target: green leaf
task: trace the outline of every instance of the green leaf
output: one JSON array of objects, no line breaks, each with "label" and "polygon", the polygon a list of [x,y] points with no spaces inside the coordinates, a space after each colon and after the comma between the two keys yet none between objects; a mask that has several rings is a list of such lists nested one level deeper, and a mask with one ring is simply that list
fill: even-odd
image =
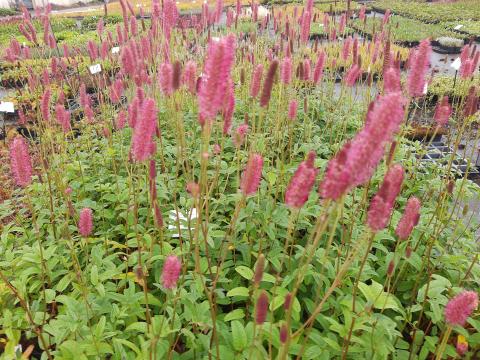
[{"label": "green leaf", "polygon": [[271,283],[275,283],[276,282],[276,278],[272,275],[267,273],[264,273],[263,276],[262,281]]},{"label": "green leaf", "polygon": [[249,268],[245,266],[239,266],[234,269],[241,275],[241,276],[248,280],[250,280],[253,278],[254,274],[254,272]]},{"label": "green leaf", "polygon": [[95,328],[95,333],[96,337],[100,339],[102,336],[103,335],[106,323],[106,317],[104,316],[102,316],[99,321]]},{"label": "green leaf", "polygon": [[368,302],[372,304],[374,308],[379,309],[392,309],[397,311],[403,314],[403,310],[400,307],[399,303],[396,297],[393,295],[384,291],[382,285],[373,281],[371,285],[368,285],[364,283],[359,283],[358,287],[367,300]]},{"label": "green leaf", "polygon": [[90,278],[93,285],[96,286],[98,283],[98,269],[96,265],[93,265],[91,269],[91,271]]},{"label": "green leaf", "polygon": [[231,322],[232,336],[232,340],[233,346],[235,350],[240,351],[244,349],[247,345],[247,336],[244,328],[241,322],[236,320],[235,320]]},{"label": "green leaf", "polygon": [[247,288],[243,287],[237,287],[233,289],[232,289],[227,292],[227,296],[229,297],[238,296],[243,296],[248,297],[249,295],[249,291]]},{"label": "green leaf", "polygon": [[125,329],[126,333],[128,331],[137,331],[141,333],[147,333],[147,323],[145,322],[136,322],[131,324]]},{"label": "green leaf", "polygon": [[229,321],[236,320],[244,318],[245,314],[243,309],[235,309],[229,313],[224,317],[224,321]]}]

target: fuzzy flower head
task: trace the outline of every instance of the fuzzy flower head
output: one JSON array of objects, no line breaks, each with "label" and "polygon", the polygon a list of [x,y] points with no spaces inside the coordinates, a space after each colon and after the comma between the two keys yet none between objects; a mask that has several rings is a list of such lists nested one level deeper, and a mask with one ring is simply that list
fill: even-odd
[{"label": "fuzzy flower head", "polygon": [[176,255],[171,255],[166,258],[163,268],[162,273],[162,283],[165,289],[172,289],[176,287],[178,281],[182,266],[180,259]]},{"label": "fuzzy flower head", "polygon": [[199,111],[200,117],[203,119],[213,120],[218,112],[223,108],[225,95],[229,82],[231,69],[234,63],[236,41],[234,35],[229,35],[225,37],[217,40],[212,39],[208,45],[207,56],[204,67],[202,79],[198,93]]},{"label": "fuzzy flower head", "polygon": [[314,166],[315,152],[311,151],[308,155],[307,160],[303,161],[298,167],[287,188],[285,195],[285,201],[288,206],[295,208],[301,208],[308,199],[310,192],[313,187],[318,171]]},{"label": "fuzzy flower head", "polygon": [[353,64],[351,68],[350,68],[345,76],[345,84],[349,87],[353,87],[356,82],[361,74],[362,71],[360,66],[357,64]]},{"label": "fuzzy flower head", "polygon": [[140,162],[147,160],[156,151],[154,137],[157,125],[157,111],[154,99],[145,99],[143,102],[139,118],[136,124],[135,124],[131,148],[134,159]]},{"label": "fuzzy flower head", "polygon": [[262,64],[258,64],[255,68],[253,73],[252,78],[250,89],[250,95],[252,98],[256,98],[259,93],[261,85],[261,83],[263,72],[263,66]]},{"label": "fuzzy flower head", "polygon": [[400,70],[398,67],[392,66],[394,67],[390,67],[385,71],[384,76],[384,93],[390,93],[399,92],[401,91],[400,78]]},{"label": "fuzzy flower head", "polygon": [[93,214],[91,209],[89,208],[83,208],[80,213],[79,222],[78,224],[79,232],[83,237],[87,237],[92,233],[93,227]]},{"label": "fuzzy flower head", "polygon": [[448,96],[444,96],[438,104],[435,110],[434,119],[440,127],[441,126],[445,126],[448,122],[449,119],[452,112],[452,109],[449,103],[449,101]]},{"label": "fuzzy flower head", "polygon": [[193,95],[196,91],[196,80],[197,80],[196,76],[197,70],[196,63],[193,61],[188,61],[185,65],[184,73],[183,74],[182,78],[182,82]]},{"label": "fuzzy flower head", "polygon": [[159,80],[160,88],[163,94],[167,96],[171,95],[173,92],[173,68],[171,64],[167,62],[161,64],[159,74]]},{"label": "fuzzy flower head", "polygon": [[450,300],[447,304],[444,311],[445,317],[446,322],[451,326],[459,325],[460,326],[464,326],[468,318],[477,309],[478,305],[478,296],[477,292],[473,291],[463,291],[457,295]]},{"label": "fuzzy flower head", "polygon": [[419,199],[415,197],[411,197],[408,201],[403,215],[399,222],[395,231],[396,235],[402,240],[406,240],[410,235],[413,229],[418,223],[420,217],[420,213],[421,204]]},{"label": "fuzzy flower head", "polygon": [[275,76],[278,66],[278,60],[274,59],[270,64],[267,74],[265,78],[261,95],[260,100],[260,105],[261,107],[265,107],[269,104]]},{"label": "fuzzy flower head", "polygon": [[269,301],[268,296],[265,291],[262,291],[257,300],[256,307],[255,317],[255,321],[257,325],[260,325],[264,323],[266,319],[268,310],[268,303]]},{"label": "fuzzy flower head", "polygon": [[298,102],[295,99],[290,101],[288,111],[288,118],[291,120],[295,120],[295,119],[297,115]]},{"label": "fuzzy flower head", "polygon": [[386,227],[390,218],[396,198],[400,191],[403,180],[404,173],[403,168],[399,165],[394,165],[389,169],[379,190],[372,200],[367,215],[367,225],[374,231],[378,231]]},{"label": "fuzzy flower head", "polygon": [[430,62],[430,57],[432,49],[430,43],[430,39],[426,39],[420,42],[418,49],[411,55],[413,55],[412,59],[409,59],[410,68],[407,80],[407,84],[408,92],[411,97],[418,97],[424,95],[424,90],[426,82],[426,76]]},{"label": "fuzzy flower head", "polygon": [[323,74],[323,71],[326,59],[326,53],[323,51],[321,51],[318,56],[318,58],[314,69],[313,80],[315,84],[318,84],[322,78]]},{"label": "fuzzy flower head", "polygon": [[63,105],[59,104],[57,104],[55,108],[55,113],[57,122],[61,125],[64,132],[66,133],[71,130],[70,119],[70,112],[65,109]]},{"label": "fuzzy flower head", "polygon": [[31,159],[28,150],[28,146],[23,137],[17,136],[13,141],[10,146],[10,158],[11,170],[13,174],[15,181],[18,186],[25,187],[31,183],[32,170]]},{"label": "fuzzy flower head", "polygon": [[291,82],[292,76],[292,61],[290,57],[286,57],[282,60],[280,68],[280,79],[283,84],[287,85]]},{"label": "fuzzy flower head", "polygon": [[247,165],[242,175],[240,187],[242,192],[244,196],[248,196],[254,194],[257,190],[259,186],[261,179],[263,164],[263,159],[261,155],[255,153],[250,156]]},{"label": "fuzzy flower head", "polygon": [[51,97],[51,93],[50,89],[46,89],[43,94],[41,100],[41,112],[44,120],[48,122],[50,119],[50,109],[49,111]]},{"label": "fuzzy flower head", "polygon": [[393,137],[398,131],[403,120],[405,100],[400,93],[392,93],[377,98],[376,102],[370,105],[366,118],[366,125],[351,141],[347,142],[334,158],[329,161],[324,178],[320,186],[319,190],[322,197],[336,200],[352,188],[364,184],[370,179],[383,156],[386,143],[392,141]]},{"label": "fuzzy flower head", "polygon": [[249,128],[248,124],[240,124],[236,129],[233,138],[234,145],[237,147],[240,147],[244,143],[246,135],[247,135]]}]

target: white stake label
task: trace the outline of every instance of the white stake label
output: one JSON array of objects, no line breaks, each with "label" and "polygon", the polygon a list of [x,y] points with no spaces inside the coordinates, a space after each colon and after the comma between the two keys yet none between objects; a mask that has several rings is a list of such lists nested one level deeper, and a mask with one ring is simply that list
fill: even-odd
[{"label": "white stake label", "polygon": [[14,106],[13,102],[2,102],[4,101],[0,102],[0,112],[11,113],[12,113],[16,110],[14,110]]},{"label": "white stake label", "polygon": [[93,75],[94,74],[100,73],[102,69],[101,68],[101,64],[97,64],[89,66],[90,73]]}]

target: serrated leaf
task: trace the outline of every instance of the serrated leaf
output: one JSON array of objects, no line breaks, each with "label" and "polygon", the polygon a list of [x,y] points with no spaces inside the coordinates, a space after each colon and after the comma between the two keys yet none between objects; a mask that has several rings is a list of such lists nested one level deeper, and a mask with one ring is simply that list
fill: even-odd
[{"label": "serrated leaf", "polygon": [[394,295],[389,293],[385,292],[382,285],[373,281],[371,285],[368,285],[364,283],[359,283],[358,287],[367,300],[368,302],[372,304],[374,308],[379,309],[392,309],[402,313],[403,312],[399,305],[398,301]]},{"label": "serrated leaf", "polygon": [[228,321],[237,320],[244,318],[245,314],[243,309],[235,309],[229,313],[224,317],[224,321]]},{"label": "serrated leaf", "polygon": [[264,273],[263,276],[262,281],[271,283],[275,283],[276,282],[276,278],[272,275],[267,273]]},{"label": "serrated leaf", "polygon": [[93,265],[91,269],[90,278],[93,285],[96,286],[98,283],[98,269],[96,265]]},{"label": "serrated leaf", "polygon": [[247,336],[244,328],[241,322],[235,320],[231,322],[232,336],[232,340],[233,346],[235,350],[240,351],[244,349],[247,345]]},{"label": "serrated leaf", "polygon": [[147,333],[147,323],[145,322],[135,322],[126,327],[125,331],[137,331],[141,333]]},{"label": "serrated leaf", "polygon": [[254,274],[254,272],[249,268],[245,266],[239,266],[234,269],[241,275],[241,276],[248,280],[250,280],[253,278]]},{"label": "serrated leaf", "polygon": [[102,336],[105,328],[106,322],[106,317],[102,315],[98,323],[95,328],[95,333],[96,337],[100,339]]},{"label": "serrated leaf", "polygon": [[238,296],[243,296],[248,297],[249,295],[249,291],[247,288],[243,287],[237,287],[233,289],[232,289],[227,292],[227,296],[229,297]]}]

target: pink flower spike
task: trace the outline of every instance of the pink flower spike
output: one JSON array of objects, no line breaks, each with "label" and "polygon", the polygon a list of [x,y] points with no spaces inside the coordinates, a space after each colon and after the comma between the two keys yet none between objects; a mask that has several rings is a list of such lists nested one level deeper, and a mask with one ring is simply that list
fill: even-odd
[{"label": "pink flower spike", "polygon": [[64,132],[65,133],[66,133],[71,130],[70,119],[70,112],[65,109],[63,105],[59,104],[57,104],[55,108],[56,118],[57,122],[61,125]]},{"label": "pink flower spike", "polygon": [[346,86],[350,87],[354,86],[362,71],[359,65],[357,64],[353,64],[351,68],[350,68],[345,76],[345,82]]},{"label": "pink flower spike", "polygon": [[185,66],[184,72],[183,75],[182,82],[192,94],[195,94],[196,90],[196,84],[197,76],[196,74],[197,70],[196,63],[193,61],[188,61]]},{"label": "pink flower spike", "polygon": [[234,84],[232,79],[229,79],[229,84],[227,88],[227,93],[225,94],[224,105],[222,112],[224,124],[223,125],[223,134],[225,135],[229,134],[231,129],[233,116],[234,115],[235,103]]},{"label": "pink flower spike", "polygon": [[124,89],[123,87],[123,83],[121,79],[118,79],[111,85],[110,90],[110,98],[112,102],[112,103],[117,104],[120,102],[120,99],[123,94]]},{"label": "pink flower spike", "polygon": [[145,99],[142,106],[141,113],[134,128],[134,132],[132,138],[132,145],[131,145],[133,157],[135,160],[141,162],[147,160],[152,155],[153,155],[156,149],[154,139],[153,139],[157,125],[157,111],[154,99]]},{"label": "pink flower spike", "polygon": [[384,78],[384,93],[386,94],[390,93],[399,92],[401,91],[400,78],[400,69],[396,67],[390,67],[385,71]]},{"label": "pink flower spike", "polygon": [[303,161],[298,167],[287,188],[285,195],[285,203],[289,206],[295,208],[301,208],[308,199],[310,192],[313,187],[317,175],[319,170],[314,167],[315,153],[316,152],[312,151],[308,154],[307,160]]},{"label": "pink flower spike", "polygon": [[263,75],[263,66],[262,64],[258,64],[255,68],[252,77],[250,89],[250,95],[252,98],[256,98],[260,90],[262,77]]},{"label": "pink flower spike", "polygon": [[430,43],[430,39],[426,39],[420,42],[419,47],[415,50],[413,54],[413,58],[409,60],[410,67],[407,80],[407,86],[408,92],[411,97],[419,97],[424,95],[424,89],[426,82],[426,76],[430,62],[430,57],[432,49]]},{"label": "pink flower spike", "polygon": [[182,267],[181,261],[178,257],[174,255],[170,255],[165,260],[161,276],[162,280],[163,287],[167,289],[172,289],[176,287],[180,274]]},{"label": "pink flower spike", "polygon": [[207,54],[202,79],[198,93],[199,110],[200,118],[204,120],[213,120],[219,111],[223,108],[224,98],[228,84],[228,80],[230,76],[231,69],[234,63],[236,41],[234,35],[229,35],[218,40],[211,40],[208,46]]},{"label": "pink flower spike", "polygon": [[291,82],[292,76],[292,61],[290,57],[285,57],[281,63],[280,76],[281,82],[286,85],[287,85]]},{"label": "pink flower spike", "polygon": [[321,81],[323,74],[324,64],[325,66],[326,55],[324,51],[321,51],[318,56],[318,57],[314,70],[313,80],[315,84],[317,84]]},{"label": "pink flower spike", "polygon": [[87,237],[92,233],[93,227],[93,214],[91,209],[89,208],[83,208],[80,213],[79,222],[78,224],[79,232],[83,237]]},{"label": "pink flower spike", "polygon": [[255,321],[257,325],[262,325],[265,321],[267,316],[268,308],[268,303],[269,301],[268,296],[265,291],[262,291],[257,300],[256,306],[255,317]]},{"label": "pink flower spike", "polygon": [[419,199],[415,197],[412,197],[408,199],[406,207],[403,215],[399,222],[395,231],[396,235],[398,236],[400,240],[406,240],[410,235],[413,229],[418,223],[420,216],[420,212],[421,204]]},{"label": "pink flower spike", "polygon": [[274,59],[270,64],[267,74],[265,78],[261,95],[260,100],[260,105],[261,107],[265,107],[269,105],[273,84],[274,79],[278,66],[278,60]]},{"label": "pink flower spike", "polygon": [[437,105],[435,110],[434,119],[437,123],[440,126],[444,126],[448,123],[452,110],[451,105],[450,107],[448,96],[445,95],[442,99]]},{"label": "pink flower spike", "polygon": [[448,302],[445,308],[444,312],[446,321],[448,325],[453,326],[457,325],[460,326],[464,326],[467,320],[471,315],[478,307],[478,296],[477,292],[473,291],[462,291]]},{"label": "pink flower spike", "polygon": [[161,90],[164,95],[169,96],[173,93],[173,68],[171,64],[169,63],[162,63],[160,67],[159,76],[159,81]]},{"label": "pink flower spike", "polygon": [[378,192],[371,201],[367,216],[367,225],[374,231],[378,231],[386,227],[390,218],[396,198],[400,191],[403,180],[404,174],[403,168],[399,165],[393,165],[386,174],[383,182]]},{"label": "pink flower spike", "polygon": [[312,16],[311,12],[307,11],[303,13],[301,26],[300,39],[302,43],[307,43],[310,37],[310,28],[311,24]]},{"label": "pink flower spike", "polygon": [[296,119],[297,113],[298,104],[296,100],[291,100],[289,104],[288,114],[288,118],[291,120],[295,120]]},{"label": "pink flower spike", "polygon": [[25,187],[31,183],[32,169],[31,159],[28,150],[28,146],[23,137],[17,136],[13,141],[10,146],[10,158],[11,170],[13,174],[15,181],[18,186]]},{"label": "pink flower spike", "polygon": [[47,122],[50,120],[50,109],[49,111],[51,97],[51,93],[50,89],[46,89],[43,94],[41,100],[41,111],[43,119]]},{"label": "pink flower spike", "polygon": [[250,156],[247,165],[242,175],[240,187],[242,192],[244,196],[248,196],[254,194],[257,190],[259,186],[261,179],[263,164],[263,159],[261,155],[255,153]]},{"label": "pink flower spike", "polygon": [[239,147],[244,143],[245,137],[249,129],[249,128],[248,124],[241,124],[236,128],[233,140],[235,146],[238,147]]},{"label": "pink flower spike", "polygon": [[342,60],[346,61],[348,58],[350,54],[350,48],[352,43],[352,39],[350,35],[343,43],[341,55]]}]

